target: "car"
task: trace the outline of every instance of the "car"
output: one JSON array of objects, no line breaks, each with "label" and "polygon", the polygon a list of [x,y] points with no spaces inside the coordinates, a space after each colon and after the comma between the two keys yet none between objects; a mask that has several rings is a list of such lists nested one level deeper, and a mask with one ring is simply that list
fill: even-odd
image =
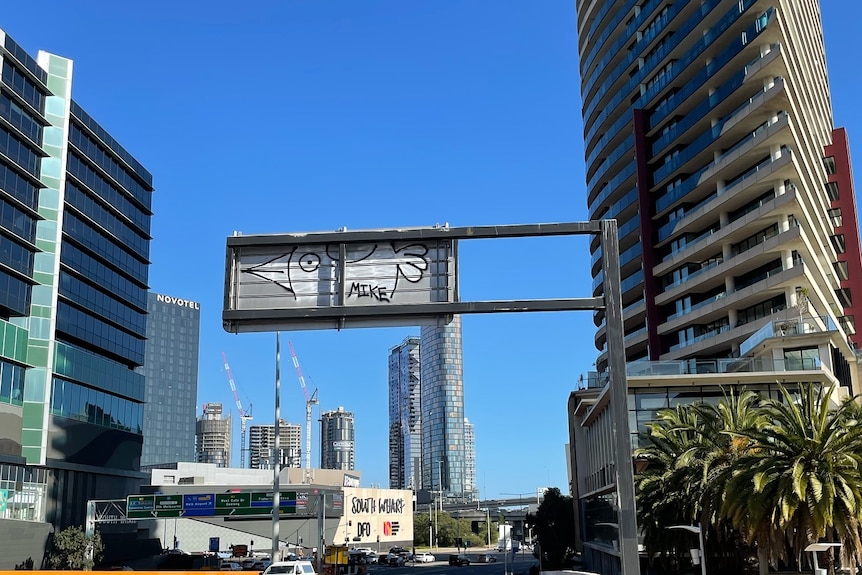
[{"label": "car", "polygon": [[396,547],[392,547],[389,549],[389,553],[398,554],[405,553],[409,553],[409,551],[408,550],[404,548],[399,546],[394,546]]},{"label": "car", "polygon": [[365,547],[356,547],[350,550],[351,554],[352,553],[354,552],[364,554],[369,554],[373,552],[371,548]]},{"label": "car", "polygon": [[406,562],[404,557],[402,555],[394,553],[388,553],[385,558],[385,564],[389,566],[393,566],[398,567],[404,566]]},{"label": "car", "polygon": [[426,552],[420,552],[414,555],[414,561],[421,563],[428,563],[436,561],[435,556],[430,553]]},{"label": "car", "polygon": [[374,564],[378,564],[379,560],[379,555],[372,550],[364,555],[365,563],[370,565]]},{"label": "car", "polygon": [[470,560],[468,556],[464,554],[453,555],[454,554],[449,556],[448,561],[449,566],[470,566]]},{"label": "car", "polygon": [[242,566],[237,562],[229,561],[225,561],[220,565],[219,570],[230,571],[242,571]]},{"label": "car", "polygon": [[316,575],[311,561],[297,560],[295,561],[284,561],[274,562],[263,571],[261,575],[279,575],[283,574],[290,575]]},{"label": "car", "polygon": [[478,556],[478,562],[483,563],[493,563],[497,561],[496,557],[493,554],[489,553],[483,553]]}]

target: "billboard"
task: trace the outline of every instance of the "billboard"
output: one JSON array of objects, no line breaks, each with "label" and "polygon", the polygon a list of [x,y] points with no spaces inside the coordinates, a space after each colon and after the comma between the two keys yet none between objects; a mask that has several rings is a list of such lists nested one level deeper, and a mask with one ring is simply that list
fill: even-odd
[{"label": "billboard", "polygon": [[[406,232],[376,232],[371,236],[366,232],[333,233],[265,236],[237,236],[228,238],[224,314],[225,329],[232,332],[292,329],[335,328],[438,323],[441,313],[423,307],[429,304],[445,304],[457,301],[456,266],[457,240],[448,238],[418,237]],[[423,229],[426,235],[434,228]]]}]

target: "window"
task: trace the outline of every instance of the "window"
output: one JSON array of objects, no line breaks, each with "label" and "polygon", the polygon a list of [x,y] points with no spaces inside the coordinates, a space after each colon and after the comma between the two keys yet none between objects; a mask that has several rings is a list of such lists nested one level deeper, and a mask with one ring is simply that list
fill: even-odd
[{"label": "window", "polygon": [[820,362],[819,351],[817,347],[803,347],[805,348],[786,349],[784,351],[785,370],[810,370],[820,368]]}]

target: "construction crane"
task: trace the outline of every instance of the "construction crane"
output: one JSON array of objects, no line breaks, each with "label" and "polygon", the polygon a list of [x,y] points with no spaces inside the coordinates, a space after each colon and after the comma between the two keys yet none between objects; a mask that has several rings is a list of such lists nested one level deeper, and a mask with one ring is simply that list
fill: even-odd
[{"label": "construction crane", "polygon": [[252,413],[253,405],[249,404],[248,412],[244,410],[237,390],[234,378],[232,373],[225,353],[222,351],[224,366],[235,401],[238,412],[239,412],[241,432],[241,443],[240,448],[241,468],[245,468],[245,454],[247,450],[246,443],[246,433],[247,421],[252,420]]},{"label": "construction crane", "polygon": [[305,477],[305,482],[310,484],[311,476],[311,440],[312,408],[314,405],[319,403],[317,397],[318,392],[317,387],[310,395],[299,363],[292,342],[288,341],[291,355],[306,402],[306,426],[305,465],[306,472]]}]

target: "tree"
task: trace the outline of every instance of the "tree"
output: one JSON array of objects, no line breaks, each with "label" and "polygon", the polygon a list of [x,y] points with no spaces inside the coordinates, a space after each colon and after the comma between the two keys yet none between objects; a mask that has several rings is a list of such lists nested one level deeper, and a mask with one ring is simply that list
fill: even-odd
[{"label": "tree", "polygon": [[[83,529],[79,526],[71,526],[53,536],[53,547],[50,552],[48,560],[50,566],[54,569],[81,570],[91,570],[95,562],[101,559],[103,551],[103,544],[98,530],[92,537],[87,537]],[[88,557],[88,550],[92,546],[92,558]]]},{"label": "tree", "polygon": [[829,404],[836,386],[826,388],[812,384],[802,384],[796,397],[781,386],[782,400],[770,400],[765,407],[770,423],[762,429],[742,434],[759,445],[741,460],[729,484],[723,511],[740,529],[753,536],[759,525],[783,536],[764,543],[772,563],[787,559],[788,545],[797,562],[801,562],[805,546],[825,538],[842,543],[844,552],[858,563],[862,562],[862,541],[859,534],[862,521],[862,426],[859,419],[860,409],[853,399],[847,399],[834,410]]},{"label": "tree", "polygon": [[525,516],[527,526],[534,529],[541,551],[540,561],[544,570],[559,570],[563,568],[568,555],[572,550],[575,537],[575,525],[574,510],[572,498],[561,494],[559,488],[551,488],[545,491],[544,499],[539,506],[535,515],[529,513]]}]

